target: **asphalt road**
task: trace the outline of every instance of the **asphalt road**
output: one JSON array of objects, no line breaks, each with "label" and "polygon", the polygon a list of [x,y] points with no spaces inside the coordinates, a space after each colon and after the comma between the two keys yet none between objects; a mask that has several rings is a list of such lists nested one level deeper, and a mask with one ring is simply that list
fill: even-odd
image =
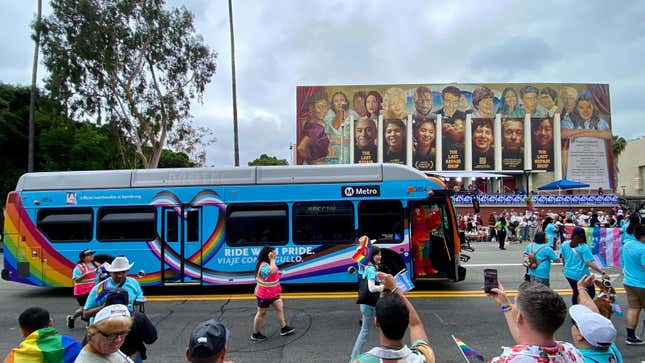
[{"label": "asphalt road", "polygon": [[[249,340],[256,303],[252,295],[252,287],[233,290],[229,288],[205,289],[196,288],[186,289],[145,290],[150,301],[146,305],[146,312],[159,330],[159,340],[148,348],[149,362],[185,362],[183,353],[191,330],[200,321],[210,318],[221,320],[230,330],[227,358],[237,362],[346,362],[359,329],[358,320],[360,316],[352,286],[326,286],[321,287],[309,286],[284,286],[285,311],[288,323],[296,328],[296,334],[282,338],[273,314],[269,313],[263,333],[270,339],[257,343]],[[422,317],[436,354],[437,362],[465,362],[450,335],[461,339],[488,359],[500,353],[502,345],[512,345],[512,340],[498,306],[480,291],[483,284],[482,269],[490,267],[499,269],[499,278],[507,290],[514,290],[521,281],[523,273],[520,256],[524,246],[510,245],[506,251],[497,250],[495,243],[473,243],[476,249],[467,265],[467,279],[459,283],[440,283],[420,285],[408,295]],[[16,318],[28,306],[42,306],[50,311],[60,332],[82,339],[83,327],[71,330],[64,327],[64,317],[76,306],[70,289],[47,289],[0,281],[0,354],[4,354],[22,340]],[[617,344],[623,354],[625,362],[639,362],[645,358],[645,347],[625,346],[624,317],[613,317],[618,333]],[[563,294],[566,302],[570,305],[570,291],[566,281],[561,274],[561,265],[552,267],[552,287]],[[559,340],[571,341],[569,319],[556,334]],[[615,280],[614,285],[622,288],[622,280],[617,269],[609,269]],[[369,340],[370,347],[379,344],[375,330]],[[624,293],[619,293],[618,300],[625,310],[626,306]]]}]

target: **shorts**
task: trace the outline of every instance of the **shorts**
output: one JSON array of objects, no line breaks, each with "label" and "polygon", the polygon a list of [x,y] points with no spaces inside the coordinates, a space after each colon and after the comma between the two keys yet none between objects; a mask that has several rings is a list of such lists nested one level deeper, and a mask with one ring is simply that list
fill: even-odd
[{"label": "shorts", "polygon": [[75,295],[75,297],[77,300],[77,301],[81,307],[84,307],[85,304],[89,295],[90,294],[87,294],[83,295]]},{"label": "shorts", "polygon": [[645,308],[645,288],[634,287],[632,286],[624,285],[625,292],[627,297],[628,307],[632,309],[641,309]]},{"label": "shorts", "polygon": [[279,294],[277,297],[269,298],[261,298],[256,296],[257,302],[259,308],[269,308],[273,303],[279,299],[281,299],[280,298]]}]

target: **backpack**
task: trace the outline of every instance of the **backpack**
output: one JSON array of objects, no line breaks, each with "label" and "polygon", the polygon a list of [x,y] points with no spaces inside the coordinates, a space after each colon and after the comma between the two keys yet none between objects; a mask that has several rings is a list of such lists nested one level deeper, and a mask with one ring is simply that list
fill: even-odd
[{"label": "backpack", "polygon": [[524,266],[530,269],[536,269],[539,264],[537,261],[536,256],[539,251],[548,246],[547,244],[544,245],[540,247],[534,252],[533,250],[534,244],[531,244],[531,249],[530,247],[529,253],[524,253],[523,258],[523,263],[522,261],[523,266]]}]

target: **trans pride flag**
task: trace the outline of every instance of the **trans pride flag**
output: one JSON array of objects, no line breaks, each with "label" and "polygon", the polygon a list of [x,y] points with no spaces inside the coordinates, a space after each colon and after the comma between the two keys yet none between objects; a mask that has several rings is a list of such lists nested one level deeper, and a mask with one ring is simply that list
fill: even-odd
[{"label": "trans pride flag", "polygon": [[466,362],[469,362],[468,357],[473,357],[483,362],[485,360],[484,356],[480,354],[471,348],[467,345],[461,340],[453,335],[451,335],[451,336],[458,347],[462,353],[462,354],[466,360]]},{"label": "trans pride flag", "polygon": [[367,236],[363,236],[358,239],[359,245],[356,250],[352,257],[358,264],[366,265],[369,263],[371,255],[371,249],[373,240],[370,240]]},{"label": "trans pride flag", "polygon": [[[603,267],[621,267],[623,263],[621,259],[621,252],[622,244],[620,228],[590,227],[584,227],[587,243],[592,249],[592,253],[594,257],[594,262]],[[565,229],[565,235],[570,236],[574,226],[567,226]]]},{"label": "trans pride flag", "polygon": [[414,288],[414,285],[410,279],[409,274],[408,274],[406,269],[403,269],[393,277],[396,283],[396,285],[399,289],[401,293],[404,293]]}]

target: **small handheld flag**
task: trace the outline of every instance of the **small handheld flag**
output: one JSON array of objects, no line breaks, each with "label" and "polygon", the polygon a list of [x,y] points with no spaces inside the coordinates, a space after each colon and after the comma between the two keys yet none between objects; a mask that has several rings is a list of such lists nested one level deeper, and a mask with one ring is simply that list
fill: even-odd
[{"label": "small handheld flag", "polygon": [[410,279],[409,274],[408,274],[406,269],[403,269],[398,273],[394,276],[395,282],[401,293],[405,293],[406,292],[413,289],[415,287],[411,280]]},{"label": "small handheld flag", "polygon": [[615,302],[611,304],[612,310],[617,316],[623,316],[623,313],[619,303],[617,302]]},{"label": "small handheld flag", "polygon": [[358,264],[367,265],[369,262],[371,256],[371,252],[372,242],[375,240],[371,240],[366,236],[362,236],[358,239],[359,245],[356,250],[356,252],[352,255],[352,259],[356,261]]},{"label": "small handheld flag", "polygon": [[469,361],[467,357],[473,357],[483,362],[485,360],[484,356],[480,354],[471,348],[467,345],[461,340],[453,335],[451,335],[455,343],[456,343],[462,354],[466,360],[466,362],[470,362]]}]

